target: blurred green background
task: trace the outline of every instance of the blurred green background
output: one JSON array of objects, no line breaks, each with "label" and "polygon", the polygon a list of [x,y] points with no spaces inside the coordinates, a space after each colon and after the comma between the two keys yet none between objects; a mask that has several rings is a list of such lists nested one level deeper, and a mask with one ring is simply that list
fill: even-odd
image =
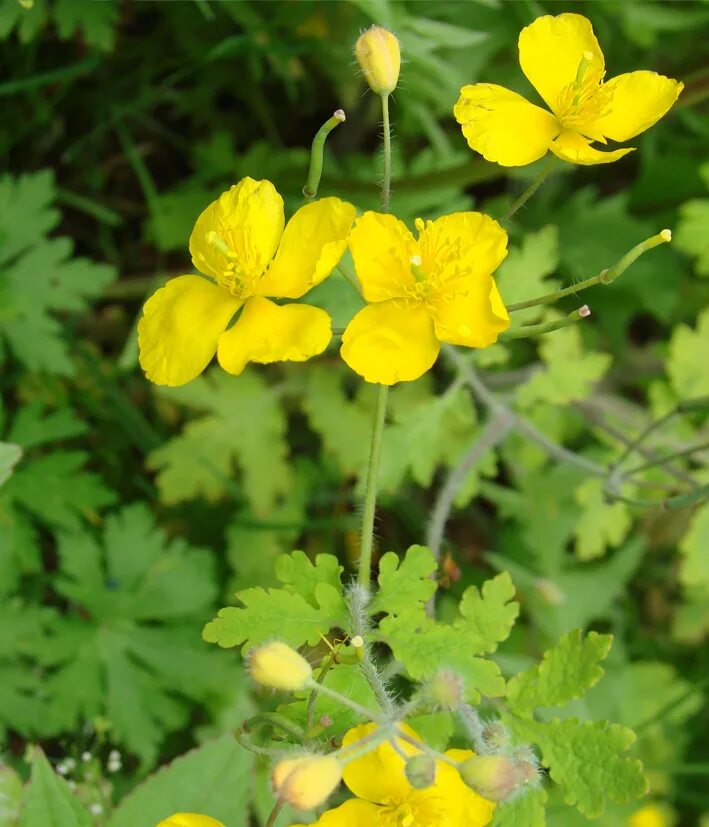
[{"label": "blurred green background", "polygon": [[[376,21],[399,35],[404,62],[393,105],[394,145],[393,210],[407,221],[475,207],[499,217],[539,170],[507,170],[473,156],[451,115],[462,84],[494,81],[536,99],[517,62],[516,42],[520,29],[541,14],[574,11],[590,17],[606,57],[608,76],[645,67],[682,80],[687,88],[670,114],[635,142],[639,150],[612,166],[561,167],[510,224],[511,252],[499,278],[507,302],[519,301],[597,273],[642,240],[669,226],[675,241],[646,255],[612,287],[600,287],[560,304],[567,312],[587,300],[594,314],[581,327],[481,352],[475,362],[490,390],[544,434],[605,468],[649,422],[688,400],[709,396],[709,68],[709,3],[644,1],[548,2],[364,0],[321,2],[0,0],[0,151],[6,170],[0,180],[0,644],[0,728],[7,762],[21,769],[25,743],[39,740],[54,760],[91,750],[103,760],[113,746],[124,752],[123,769],[112,777],[116,799],[146,772],[217,732],[232,730],[255,709],[234,653],[216,653],[200,641],[200,627],[239,587],[273,584],[273,560],[280,551],[335,552],[351,563],[356,540],[359,481],[366,456],[372,395],[338,362],[336,348],[309,365],[250,369],[239,381],[214,371],[176,392],[150,386],[138,369],[134,326],[145,297],[168,276],[191,271],[186,242],[198,212],[243,175],[273,180],[291,212],[301,203],[312,136],[335,109],[344,108],[348,119],[329,138],[321,194],[337,194],[363,209],[376,207],[381,169],[379,105],[360,77],[351,50],[360,30]],[[509,569],[522,596],[522,622],[499,656],[503,668],[519,668],[576,625],[615,633],[607,677],[573,713],[615,719],[638,730],[637,754],[645,761],[665,825],[696,825],[709,810],[706,761],[709,567],[709,505],[695,502],[683,508],[642,507],[608,496],[607,480],[555,460],[516,430],[468,474],[446,534],[442,585],[454,595],[498,569]],[[430,510],[446,474],[480,433],[488,416],[442,359],[430,376],[394,391],[378,528],[380,548],[402,550],[426,537]],[[646,472],[672,493],[709,482],[706,406],[677,414],[649,437],[633,465],[681,452],[671,468]],[[335,275],[312,294],[341,327],[358,307],[345,280]],[[586,821],[552,805],[550,823],[571,827]],[[609,827],[628,824],[634,808],[617,807],[602,820]],[[521,318],[529,324],[549,317],[538,307]]]}]

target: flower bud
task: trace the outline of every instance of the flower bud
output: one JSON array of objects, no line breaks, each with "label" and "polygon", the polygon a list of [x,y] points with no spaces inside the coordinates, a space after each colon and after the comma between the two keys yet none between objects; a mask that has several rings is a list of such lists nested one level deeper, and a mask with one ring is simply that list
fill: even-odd
[{"label": "flower bud", "polygon": [[312,670],[308,662],[295,650],[283,643],[278,641],[266,644],[251,651],[249,658],[249,668],[252,679],[263,686],[289,691],[303,690],[312,676]]},{"label": "flower bud", "polygon": [[222,823],[208,816],[198,814],[182,813],[176,813],[159,823],[156,827],[225,827]]},{"label": "flower bud", "polygon": [[505,801],[524,786],[536,782],[538,775],[538,770],[535,764],[528,761],[515,761],[503,755],[493,755],[479,756],[475,755],[459,765],[458,769],[464,783],[484,798],[491,801],[500,802]]},{"label": "flower bud", "polygon": [[426,695],[435,706],[447,710],[454,710],[460,707],[463,697],[463,692],[464,686],[462,678],[456,673],[447,669],[440,669],[426,685]]},{"label": "flower bud", "polygon": [[509,744],[511,740],[511,736],[509,731],[500,720],[488,722],[484,727],[481,736],[485,752],[494,753],[498,752]]},{"label": "flower bud", "polygon": [[280,761],[275,766],[272,773],[272,783],[275,795],[298,810],[310,810],[324,802],[338,785],[342,775],[340,764],[334,756],[323,756],[310,754]]},{"label": "flower bud", "polygon": [[355,45],[355,55],[359,65],[372,91],[379,95],[389,95],[396,87],[399,76],[401,60],[399,42],[394,34],[381,26],[374,25],[369,29],[361,34]]},{"label": "flower bud", "polygon": [[417,789],[424,789],[430,787],[435,783],[436,769],[436,763],[434,758],[426,754],[418,754],[407,759],[405,766],[405,774],[411,786]]}]

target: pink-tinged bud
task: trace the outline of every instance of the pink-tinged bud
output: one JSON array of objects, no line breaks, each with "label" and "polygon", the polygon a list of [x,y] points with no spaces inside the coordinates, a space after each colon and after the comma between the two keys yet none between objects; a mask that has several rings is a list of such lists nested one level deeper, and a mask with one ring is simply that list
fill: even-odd
[{"label": "pink-tinged bud", "polygon": [[481,736],[486,752],[494,753],[499,751],[510,743],[511,736],[508,730],[501,721],[491,721],[484,726]]},{"label": "pink-tinged bud", "polygon": [[411,786],[417,789],[424,789],[430,787],[434,784],[436,775],[436,763],[434,758],[426,754],[418,754],[407,759],[405,766],[405,775]]},{"label": "pink-tinged bud", "polygon": [[275,795],[298,810],[310,810],[324,802],[338,785],[342,776],[341,767],[336,757],[310,754],[280,761],[276,764],[272,772],[272,783]]},{"label": "pink-tinged bud", "polygon": [[281,642],[272,642],[252,650],[249,656],[249,669],[252,679],[263,686],[288,691],[297,691],[305,688],[312,677],[312,670],[309,663],[296,651],[289,646]]},{"label": "pink-tinged bud", "polygon": [[208,816],[198,814],[182,813],[175,813],[167,819],[160,822],[156,827],[225,827],[222,823]]},{"label": "pink-tinged bud", "polygon": [[458,769],[461,777],[465,784],[487,800],[498,802],[503,802],[511,797],[525,786],[536,784],[538,777],[538,770],[535,764],[530,761],[515,761],[503,755],[487,755],[483,756],[474,756],[459,765]]},{"label": "pink-tinged bud", "polygon": [[355,55],[359,65],[372,91],[379,95],[388,95],[395,89],[398,82],[401,61],[399,41],[393,33],[380,26],[374,25],[359,37],[355,45]]}]

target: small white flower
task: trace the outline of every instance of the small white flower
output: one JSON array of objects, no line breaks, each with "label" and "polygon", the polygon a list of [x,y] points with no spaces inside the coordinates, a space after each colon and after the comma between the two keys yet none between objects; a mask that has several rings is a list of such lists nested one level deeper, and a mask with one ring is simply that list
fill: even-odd
[{"label": "small white flower", "polygon": [[90,805],[89,810],[92,815],[97,816],[101,815],[103,812],[103,806],[99,803],[94,803]]},{"label": "small white flower", "polygon": [[93,756],[90,752],[86,751],[84,751],[81,756],[81,760],[85,763],[91,761]]}]

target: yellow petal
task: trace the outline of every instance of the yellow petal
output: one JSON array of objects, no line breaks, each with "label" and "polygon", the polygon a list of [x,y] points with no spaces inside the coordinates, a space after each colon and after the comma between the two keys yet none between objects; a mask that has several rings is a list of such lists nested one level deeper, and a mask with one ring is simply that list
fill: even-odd
[{"label": "yellow petal", "polygon": [[[343,779],[348,788],[358,797],[378,804],[403,802],[413,789],[406,778],[404,770],[404,760],[394,749],[389,742],[384,742],[361,757],[346,763],[343,770]],[[369,723],[357,726],[346,733],[343,739],[343,747],[349,747],[377,730],[377,725]],[[404,740],[397,738],[397,745],[407,756],[421,752]],[[414,730],[404,724],[400,726],[412,737],[419,738]]]},{"label": "yellow petal", "polygon": [[146,302],[138,328],[139,357],[141,365],[148,379],[160,385],[178,386],[189,382],[203,371],[215,354],[219,338],[241,303],[226,290],[198,276],[184,275],[170,280]]},{"label": "yellow petal", "polygon": [[566,129],[550,146],[551,151],[563,160],[580,165],[590,165],[610,163],[623,157],[634,150],[634,148],[625,148],[607,152],[602,152],[590,146],[591,141],[578,133]]},{"label": "yellow petal", "polygon": [[[284,220],[283,201],[271,182],[266,180],[256,181],[247,177],[232,187],[204,210],[198,218],[190,238],[189,247],[193,263],[197,269],[221,282],[225,281],[236,272],[249,285],[262,274],[273,257],[283,232]],[[225,249],[233,253],[233,258],[226,256]]]},{"label": "yellow petal", "polygon": [[552,114],[529,102],[519,94],[495,84],[476,84],[464,86],[461,90],[461,95],[454,108],[454,114],[470,147],[481,154],[487,160],[506,166],[521,166],[534,162],[546,154],[549,144],[561,130],[561,126]]},{"label": "yellow petal", "polygon": [[156,827],[225,827],[222,823],[208,816],[190,813],[177,813],[160,822]]},{"label": "yellow petal", "polygon": [[353,258],[357,276],[362,286],[364,298],[370,302],[381,302],[392,298],[406,296],[415,285],[415,279],[411,271],[411,259],[418,254],[418,246],[411,233],[403,222],[391,215],[368,211],[357,219],[349,238],[349,245]]},{"label": "yellow petal", "polygon": [[488,276],[485,280],[471,281],[468,292],[454,295],[429,298],[428,303],[435,325],[436,336],[439,340],[462,346],[481,348],[486,347],[496,342],[500,333],[509,327],[510,321],[492,277]]},{"label": "yellow petal", "polygon": [[435,335],[433,321],[422,303],[396,299],[368,305],[357,313],[347,326],[343,335],[341,353],[343,360],[368,382],[389,385],[402,381],[414,381],[432,367],[439,353],[440,345]]},{"label": "yellow petal", "polygon": [[[351,799],[338,807],[327,811],[309,827],[364,827],[377,825],[377,819],[379,808],[376,804],[359,799]],[[294,824],[289,827],[307,827],[304,825]]]},{"label": "yellow petal", "polygon": [[337,198],[329,197],[310,203],[298,209],[286,226],[275,259],[256,287],[258,295],[288,298],[299,298],[328,276],[339,261],[347,246],[347,239],[356,211],[352,205]]},{"label": "yellow petal", "polygon": [[615,77],[604,84],[603,89],[610,96],[609,112],[596,122],[596,126],[605,136],[617,141],[625,141],[643,132],[659,120],[672,106],[683,89],[682,83],[651,71],[636,71]]},{"label": "yellow petal", "polygon": [[585,53],[590,53],[591,58],[583,75],[584,85],[597,85],[601,80],[605,71],[604,58],[590,21],[581,15],[570,13],[566,13],[556,16],[542,16],[523,29],[519,37],[519,53],[521,68],[526,76],[552,110],[557,113],[564,92],[574,85],[579,67]]},{"label": "yellow petal", "polygon": [[419,245],[421,258],[421,269],[426,276],[431,277],[445,290],[464,292],[471,281],[482,280],[494,272],[507,254],[507,233],[497,222],[488,216],[477,212],[462,212],[451,214],[427,223],[416,220],[420,231]]},{"label": "yellow petal", "polygon": [[218,344],[218,360],[223,369],[232,374],[239,375],[248,362],[269,363],[280,361],[304,361],[324,351],[332,336],[330,316],[324,311],[311,306],[291,304],[280,306],[265,298],[255,296],[246,300],[242,313],[232,327],[220,336]]}]

